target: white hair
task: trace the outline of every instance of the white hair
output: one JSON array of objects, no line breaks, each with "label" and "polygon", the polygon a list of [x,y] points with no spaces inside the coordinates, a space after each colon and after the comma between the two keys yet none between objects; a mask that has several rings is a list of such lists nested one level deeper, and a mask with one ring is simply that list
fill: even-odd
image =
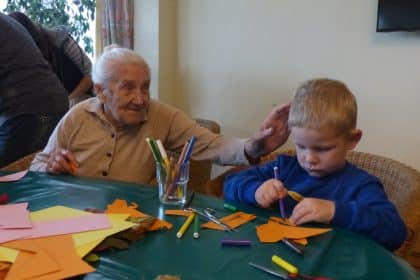
[{"label": "white hair", "polygon": [[130,49],[124,48],[114,44],[104,47],[104,51],[96,61],[94,64],[92,72],[92,79],[95,84],[100,84],[104,86],[109,82],[115,73],[115,71],[118,67],[117,66],[121,64],[133,64],[148,67],[146,68],[150,70],[148,65],[144,59],[134,51]]}]

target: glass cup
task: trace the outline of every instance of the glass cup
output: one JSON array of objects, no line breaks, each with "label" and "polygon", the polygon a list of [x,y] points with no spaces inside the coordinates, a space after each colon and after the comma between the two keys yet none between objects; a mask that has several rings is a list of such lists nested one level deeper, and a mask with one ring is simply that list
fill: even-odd
[{"label": "glass cup", "polygon": [[157,162],[156,165],[156,174],[159,190],[159,198],[160,202],[164,204],[177,205],[181,205],[185,204],[187,195],[187,186],[189,178],[189,162],[182,164],[166,164]]}]

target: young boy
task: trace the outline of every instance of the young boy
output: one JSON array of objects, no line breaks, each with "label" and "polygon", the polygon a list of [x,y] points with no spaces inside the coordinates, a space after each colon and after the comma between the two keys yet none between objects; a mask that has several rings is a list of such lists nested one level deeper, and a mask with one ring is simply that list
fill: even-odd
[{"label": "young boy", "polygon": [[[265,208],[282,198],[291,221],[298,225],[309,222],[317,222],[329,224],[358,232],[370,237],[390,250],[394,250],[400,247],[406,236],[406,228],[395,207],[387,198],[380,180],[346,161],[346,153],[354,148],[361,138],[362,132],[356,128],[357,114],[356,98],[342,82],[329,79],[315,79],[304,82],[297,90],[290,109],[288,124],[295,143],[297,156],[280,155],[275,161],[234,174],[225,179],[224,194],[226,200],[257,204]],[[306,198],[297,203],[287,195],[287,190],[293,190]],[[280,171],[279,180],[274,179],[273,169],[276,165]]]}]

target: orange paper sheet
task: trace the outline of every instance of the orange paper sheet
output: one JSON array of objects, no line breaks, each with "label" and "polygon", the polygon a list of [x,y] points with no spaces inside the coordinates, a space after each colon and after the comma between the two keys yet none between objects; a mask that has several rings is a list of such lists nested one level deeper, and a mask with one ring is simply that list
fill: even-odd
[{"label": "orange paper sheet", "polygon": [[[256,218],[256,214],[250,214],[242,212],[236,212],[232,214],[231,214],[220,219],[220,221],[226,224],[232,228],[236,228]],[[202,228],[205,228],[219,230],[224,230],[222,227],[212,222],[208,222],[201,225]]]},{"label": "orange paper sheet", "polygon": [[[107,205],[107,210],[104,212],[109,213],[118,213],[123,214],[127,213],[131,215],[129,216],[135,218],[140,218],[147,217],[148,215],[144,213],[137,210],[138,206],[137,204],[131,202],[130,207],[125,200],[121,199],[115,199],[113,203]],[[154,223],[148,229],[148,231],[155,231],[160,230],[164,228],[169,229],[171,229],[173,225],[168,222],[164,221],[165,220],[156,219]]]},{"label": "orange paper sheet", "polygon": [[268,223],[256,227],[258,237],[261,242],[266,243],[272,243],[277,242],[284,238],[293,239],[293,240],[306,238],[322,234],[328,232],[332,230],[331,228],[314,228],[293,226],[283,225],[277,222],[272,221],[268,221]]},{"label": "orange paper sheet", "polygon": [[48,237],[26,240],[22,240],[14,241],[3,244],[3,246],[16,249],[21,250],[16,260],[7,275],[6,279],[24,279],[29,278],[39,280],[47,280],[62,279],[92,272],[95,270],[82,260],[76,253],[71,235],[60,235]]},{"label": "orange paper sheet", "polygon": [[113,203],[107,205],[107,209],[104,213],[113,213],[126,214],[126,213],[130,214],[130,217],[137,218],[147,217],[147,215],[137,210],[138,206],[136,203],[132,203],[131,202],[130,207],[125,200],[121,199],[115,199]]},{"label": "orange paper sheet", "polygon": [[190,212],[178,209],[168,209],[170,210],[165,210],[165,215],[168,215],[183,216],[187,217],[192,213]]}]

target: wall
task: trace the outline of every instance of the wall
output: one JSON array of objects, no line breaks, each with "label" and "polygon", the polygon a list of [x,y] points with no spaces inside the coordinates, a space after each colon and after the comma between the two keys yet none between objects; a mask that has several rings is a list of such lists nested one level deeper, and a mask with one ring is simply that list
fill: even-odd
[{"label": "wall", "polygon": [[180,105],[175,102],[177,100],[176,93],[177,83],[179,78],[177,74],[177,24],[177,0],[136,0],[134,3],[134,27],[134,48],[149,64],[151,71],[151,94],[153,98],[176,105]]},{"label": "wall", "polygon": [[[420,141],[419,114],[417,107],[420,102],[420,33],[375,33],[377,0],[320,0],[316,1],[276,0],[137,0],[135,6],[135,49],[147,59],[152,69],[152,96],[179,107],[193,117],[209,118],[220,122],[223,133],[245,137],[251,136],[273,105],[286,102],[292,98],[294,90],[302,80],[315,77],[329,77],[344,80],[357,97],[359,104],[359,126],[364,132],[363,139],[356,149],[391,157],[420,169],[420,149],[416,149]],[[292,147],[291,141],[286,147]]]},{"label": "wall", "polygon": [[375,33],[377,0],[320,0],[316,1],[276,0],[179,0],[177,4],[178,39],[177,48],[179,84],[176,99],[184,101],[180,106],[193,117],[202,117],[219,121],[223,133],[246,137],[251,136],[272,106],[290,100],[294,90],[302,80],[315,77],[329,77],[344,80],[357,97],[359,105],[359,126],[365,133],[357,149],[394,158],[420,169],[420,126],[420,113],[417,108],[420,103],[420,33]]}]

